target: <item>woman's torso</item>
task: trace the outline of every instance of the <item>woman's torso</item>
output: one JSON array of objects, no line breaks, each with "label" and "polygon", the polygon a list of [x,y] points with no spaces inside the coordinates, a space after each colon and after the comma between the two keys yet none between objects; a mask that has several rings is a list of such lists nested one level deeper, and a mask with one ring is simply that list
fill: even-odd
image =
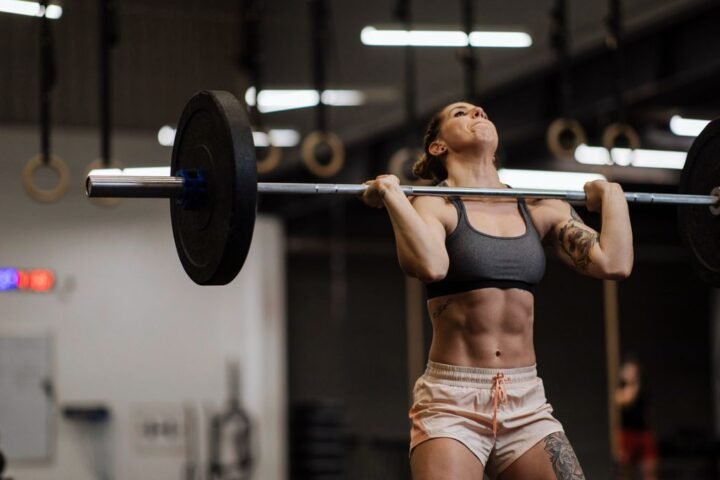
[{"label": "woman's torso", "polygon": [[[446,245],[450,259],[450,267],[444,284],[447,294],[428,299],[428,307],[433,326],[433,339],[430,351],[430,360],[443,363],[494,368],[509,368],[535,364],[533,340],[534,299],[531,285],[526,286],[522,283],[538,283],[544,269],[544,256],[541,241],[548,229],[532,210],[517,200],[472,198],[460,202],[448,200],[441,219],[446,229]],[[464,290],[451,285],[461,285],[473,275],[473,267],[478,274],[493,277],[481,287]],[[436,294],[445,290],[432,287],[428,290]]]}]

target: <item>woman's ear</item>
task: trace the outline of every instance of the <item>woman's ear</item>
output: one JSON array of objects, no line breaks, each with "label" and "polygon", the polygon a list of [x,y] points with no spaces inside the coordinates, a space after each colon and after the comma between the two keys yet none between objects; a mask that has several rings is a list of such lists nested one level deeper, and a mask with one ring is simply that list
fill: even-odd
[{"label": "woman's ear", "polygon": [[430,153],[434,156],[439,156],[443,154],[448,150],[445,144],[442,140],[435,140],[430,144],[428,149]]}]

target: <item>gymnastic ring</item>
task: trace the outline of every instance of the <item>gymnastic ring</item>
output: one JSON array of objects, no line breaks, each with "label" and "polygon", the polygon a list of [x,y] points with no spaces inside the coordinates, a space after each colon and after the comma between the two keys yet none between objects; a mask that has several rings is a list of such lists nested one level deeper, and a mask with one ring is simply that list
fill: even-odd
[{"label": "gymnastic ring", "polygon": [[603,130],[602,139],[602,145],[609,151],[614,148],[618,148],[617,141],[620,137],[624,137],[627,141],[627,147],[621,147],[624,148],[635,149],[640,148],[641,143],[640,138],[636,130],[631,125],[624,123],[618,122],[609,125]]},{"label": "gymnastic ring", "polygon": [[[122,168],[120,165],[112,161],[108,164],[100,160],[96,160],[91,162],[86,169],[84,179],[86,178],[92,170],[101,169],[117,169]],[[110,208],[119,205],[121,202],[121,198],[89,198],[93,204],[102,207]],[[85,187],[85,182],[83,182],[83,190]]]},{"label": "gymnastic ring", "polygon": [[[68,168],[64,161],[59,157],[55,155],[49,155],[47,163],[43,161],[43,155],[39,154],[30,159],[23,168],[22,173],[22,183],[26,191],[30,197],[39,202],[46,203],[53,203],[60,199],[66,192],[69,185],[70,177]],[[36,170],[42,166],[46,166],[54,170],[58,177],[57,183],[53,188],[47,189],[38,188],[35,184],[34,179],[34,174]]]},{"label": "gymnastic ring", "polygon": [[266,147],[256,147],[256,152],[258,148],[266,148],[266,153],[264,158],[260,159],[256,153],[257,174],[264,174],[272,172],[278,165],[282,157],[282,152],[280,148],[272,144],[269,132],[264,130],[259,130],[267,136],[268,144]]},{"label": "gymnastic ring", "polygon": [[388,163],[388,171],[399,178],[401,184],[426,185],[432,185],[431,181],[419,178],[412,174],[408,175],[407,173],[412,171],[412,167],[421,157],[423,152],[420,148],[405,147],[396,151],[391,157]]},{"label": "gymnastic ring", "polygon": [[[565,159],[573,159],[576,148],[580,145],[586,143],[587,139],[584,129],[577,120],[568,118],[558,118],[549,124],[546,135],[546,140],[549,151],[558,158]],[[566,141],[568,133],[570,136],[570,141]]]},{"label": "gymnastic ring", "polygon": [[[338,173],[344,165],[345,156],[343,143],[337,135],[331,132],[317,130],[307,135],[302,144],[302,159],[308,169],[314,174],[319,177],[330,177]],[[332,154],[330,161],[325,166],[318,161],[315,150],[320,143],[325,143],[330,147]]]}]

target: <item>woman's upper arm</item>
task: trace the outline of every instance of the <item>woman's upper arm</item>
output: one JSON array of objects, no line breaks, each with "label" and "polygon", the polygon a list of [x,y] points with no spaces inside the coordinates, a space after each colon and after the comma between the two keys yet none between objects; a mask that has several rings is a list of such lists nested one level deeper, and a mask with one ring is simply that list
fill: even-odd
[{"label": "woman's upper arm", "polygon": [[425,232],[421,235],[424,237],[415,242],[417,250],[411,249],[411,253],[410,258],[401,259],[401,265],[405,271],[425,282],[439,281],[447,275],[450,262],[445,243],[446,235],[446,227],[444,223],[448,214],[444,198],[424,196],[412,199],[412,203],[425,227]]},{"label": "woman's upper arm", "polygon": [[568,203],[558,200],[546,201],[546,213],[550,227],[545,237],[544,241],[557,256],[562,261],[580,272],[588,275],[602,277],[601,263],[603,254],[599,244],[599,233],[592,228],[586,225],[574,209]]},{"label": "woman's upper arm", "polygon": [[430,231],[434,239],[443,245],[443,251],[447,232],[445,222],[447,221],[445,217],[446,213],[445,203],[445,199],[441,197],[423,196],[419,196],[411,198],[411,203]]}]

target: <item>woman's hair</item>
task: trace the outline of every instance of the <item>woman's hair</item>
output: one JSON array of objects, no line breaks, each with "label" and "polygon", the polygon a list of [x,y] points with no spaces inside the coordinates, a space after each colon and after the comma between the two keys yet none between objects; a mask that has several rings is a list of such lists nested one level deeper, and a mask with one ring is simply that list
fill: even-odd
[{"label": "woman's hair", "polygon": [[444,108],[434,114],[427,127],[424,137],[424,152],[418,161],[416,161],[412,168],[412,172],[416,177],[433,181],[436,184],[448,178],[448,173],[444,163],[443,157],[432,155],[429,150],[430,145],[437,139],[441,128]]}]

